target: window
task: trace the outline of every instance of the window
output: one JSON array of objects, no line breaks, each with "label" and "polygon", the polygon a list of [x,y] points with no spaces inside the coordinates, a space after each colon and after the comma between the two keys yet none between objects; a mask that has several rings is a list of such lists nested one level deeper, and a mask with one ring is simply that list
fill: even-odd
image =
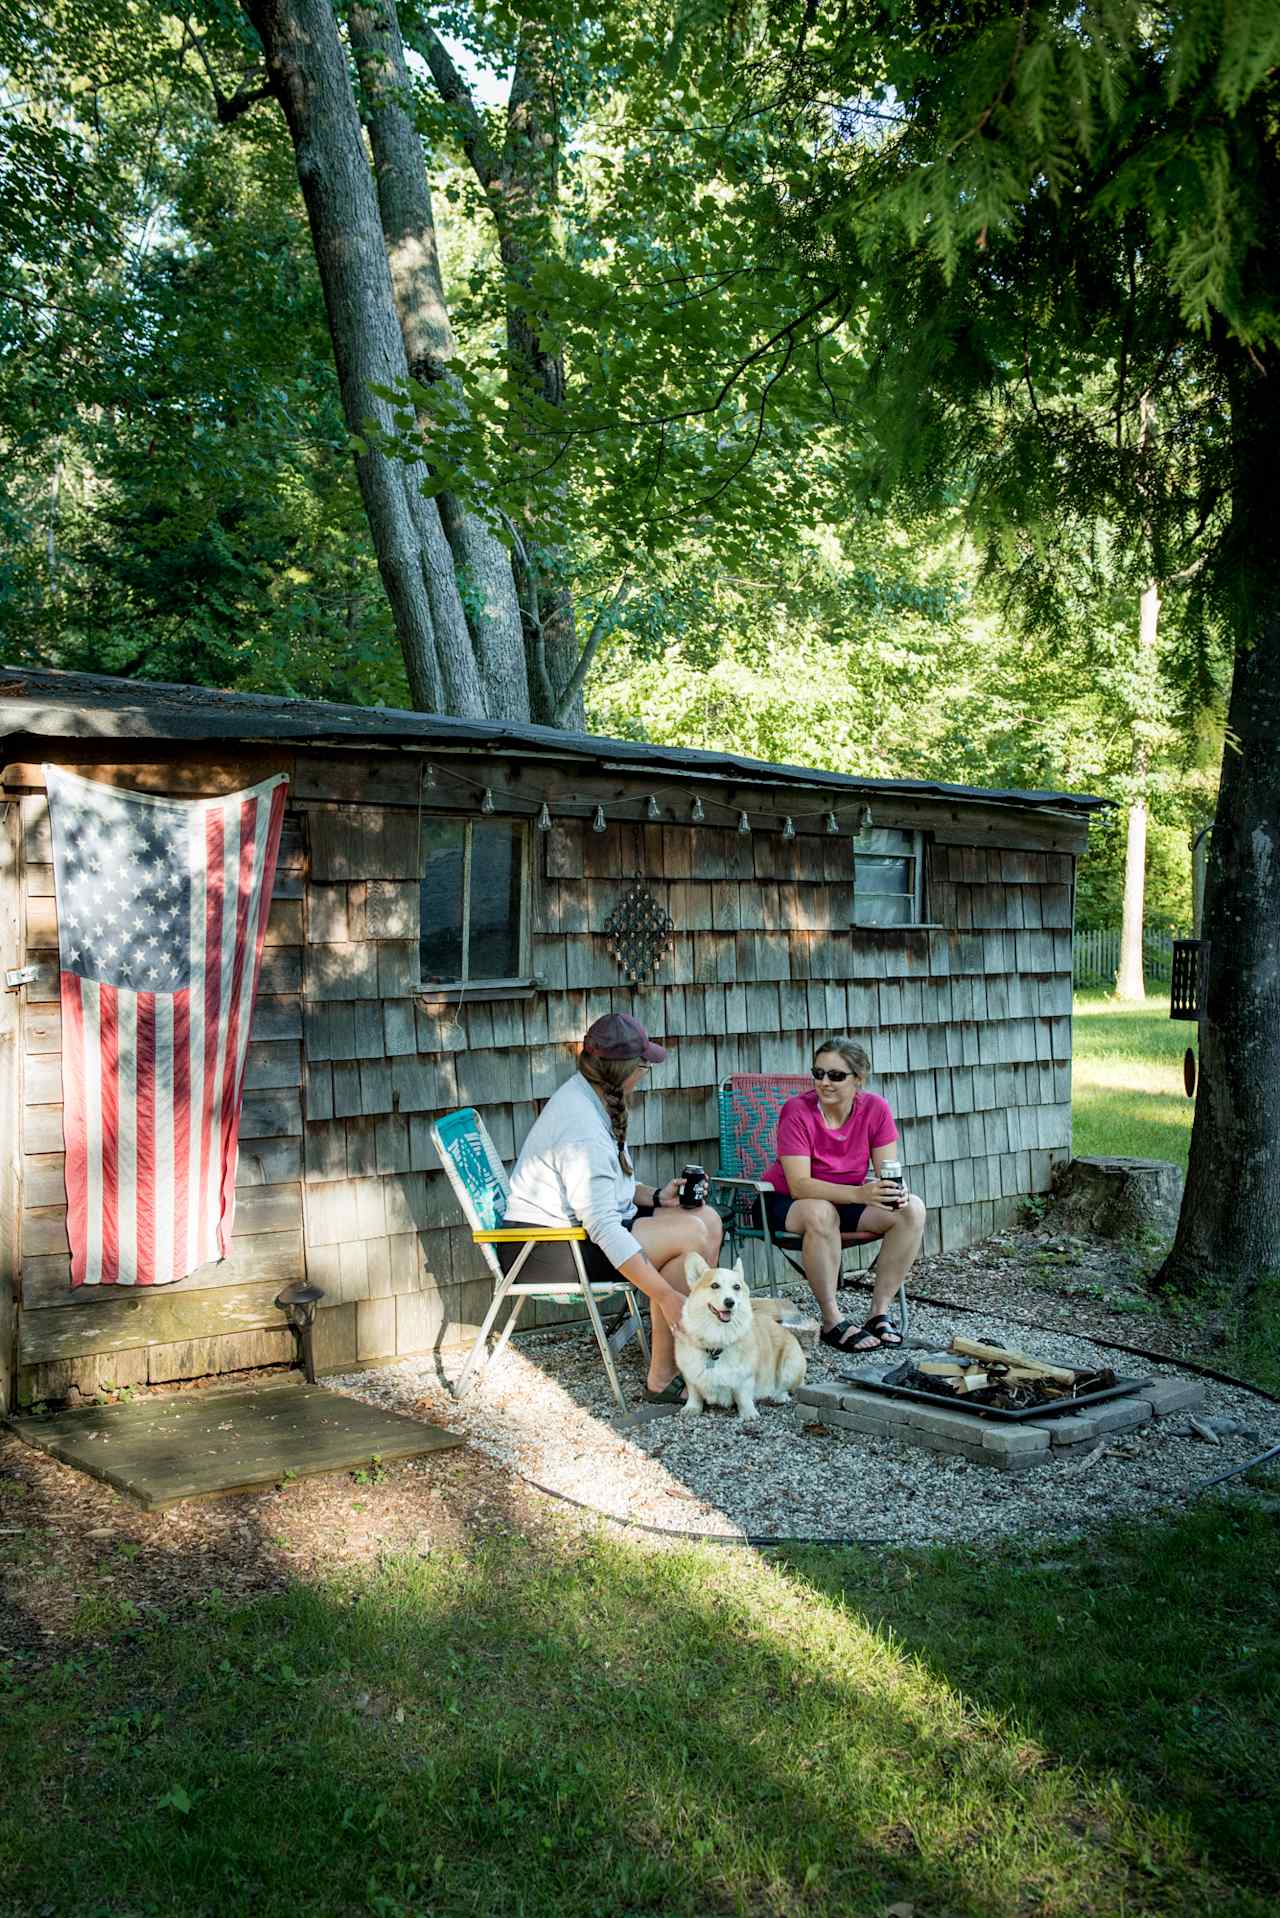
[{"label": "window", "polygon": [[421,825],[423,862],[421,887],[420,978],[423,985],[521,983],[529,970],[526,902],[527,828],[518,822],[486,819],[472,822],[425,816]]},{"label": "window", "polygon": [[871,927],[908,926],[923,922],[923,834],[907,830],[868,828],[854,838],[854,925]]}]

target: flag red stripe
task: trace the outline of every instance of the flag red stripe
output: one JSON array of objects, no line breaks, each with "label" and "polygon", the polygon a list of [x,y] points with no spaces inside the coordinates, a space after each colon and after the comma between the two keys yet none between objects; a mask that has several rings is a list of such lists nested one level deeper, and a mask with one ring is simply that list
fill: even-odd
[{"label": "flag red stripe", "polygon": [[99,988],[99,1047],[101,1070],[102,1166],[102,1284],[116,1283],[118,1275],[118,1220],[117,1153],[119,1117],[118,1072],[117,989],[103,982]]},{"label": "flag red stripe", "polygon": [[206,817],[206,910],[204,1018],[204,1087],[200,1118],[201,1138],[199,1191],[188,1200],[198,1207],[197,1239],[200,1264],[217,1257],[211,1226],[208,1201],[211,1134],[216,1097],[217,1044],[220,1020],[224,837],[220,810],[211,807]]},{"label": "flag red stripe", "polygon": [[68,1199],[68,1231],[72,1254],[71,1282],[74,1287],[85,1282],[88,1234],[87,1211],[87,1173],[83,1013],[80,976],[64,970],[59,974],[62,1020],[63,1122],[65,1152],[65,1180]]},{"label": "flag red stripe", "polygon": [[154,994],[145,992],[137,994],[136,1013],[136,1206],[137,1284],[149,1285],[155,1282],[156,1228],[155,1211],[157,1199],[155,1084],[156,1011]]},{"label": "flag red stripe", "polygon": [[188,1191],[190,1147],[190,993],[184,990],[173,996],[173,1216],[173,1271],[164,1277],[178,1279],[187,1273]]}]

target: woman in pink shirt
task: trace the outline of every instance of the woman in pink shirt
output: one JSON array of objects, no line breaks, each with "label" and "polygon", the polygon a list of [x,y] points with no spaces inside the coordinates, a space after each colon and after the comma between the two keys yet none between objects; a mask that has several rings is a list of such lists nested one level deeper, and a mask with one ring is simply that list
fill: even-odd
[{"label": "woman in pink shirt", "polygon": [[[903,1282],[921,1247],[926,1213],[922,1200],[880,1176],[883,1165],[900,1160],[896,1124],[886,1100],[863,1089],[871,1061],[863,1048],[845,1036],[826,1038],[814,1053],[814,1090],[787,1099],[778,1117],[777,1158],[764,1175],[773,1192],[760,1196],[771,1231],[801,1235],[803,1268],[822,1312],[821,1342],[844,1352],[865,1352],[902,1343],[885,1309]],[[872,1313],[861,1327],[839,1316],[836,1299],[843,1233],[860,1232],[883,1240],[874,1266]]]}]

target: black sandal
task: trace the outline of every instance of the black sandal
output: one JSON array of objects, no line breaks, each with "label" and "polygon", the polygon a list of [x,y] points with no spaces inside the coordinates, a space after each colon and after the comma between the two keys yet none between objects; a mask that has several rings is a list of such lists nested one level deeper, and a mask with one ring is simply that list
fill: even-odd
[{"label": "black sandal", "polygon": [[847,1335],[857,1331],[853,1321],[847,1318],[841,1320],[834,1326],[819,1333],[820,1342],[836,1350],[846,1354],[854,1350],[854,1346],[845,1342]]},{"label": "black sandal", "polygon": [[657,1405],[682,1403],[687,1389],[682,1376],[678,1371],[667,1386],[659,1390],[646,1388],[643,1394],[643,1403]]},{"label": "black sandal", "polygon": [[[871,1352],[881,1348],[901,1347],[903,1341],[902,1336],[886,1314],[875,1314],[870,1317],[861,1328],[857,1340],[850,1346],[845,1347],[845,1351],[862,1352]],[[870,1340],[867,1344],[860,1343],[864,1339]]]}]

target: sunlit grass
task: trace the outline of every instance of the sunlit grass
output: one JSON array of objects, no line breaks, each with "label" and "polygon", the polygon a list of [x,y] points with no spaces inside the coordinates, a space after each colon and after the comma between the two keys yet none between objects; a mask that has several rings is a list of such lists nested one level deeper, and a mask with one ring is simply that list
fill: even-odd
[{"label": "sunlit grass", "polygon": [[1195,1025],[1169,1019],[1167,999],[1155,998],[1138,1007],[1127,1006],[1104,994],[1077,994],[1074,1003],[1072,1112],[1074,1152],[1079,1156],[1119,1156],[1164,1159],[1186,1167],[1193,1108],[1183,1089],[1182,1063],[1187,1045],[1195,1043]]},{"label": "sunlit grass", "polygon": [[371,1913],[374,1917],[597,1918],[597,1914],[880,1914],[896,1902],[956,1918],[1064,1918],[1219,1913],[1262,1918],[1280,1885],[1275,1819],[1279,1634],[1272,1604],[1280,1541],[1263,1513],[1204,1507],[1167,1533],[1120,1532],[1095,1547],[924,1552],[810,1551],[789,1561],[699,1547],[663,1552],[604,1535],[566,1544],[518,1537],[403,1561],[234,1610],[212,1601],[189,1625],[141,1630],[26,1682],[11,1665],[0,1721],[0,1913],[183,1914],[183,1918]]}]

